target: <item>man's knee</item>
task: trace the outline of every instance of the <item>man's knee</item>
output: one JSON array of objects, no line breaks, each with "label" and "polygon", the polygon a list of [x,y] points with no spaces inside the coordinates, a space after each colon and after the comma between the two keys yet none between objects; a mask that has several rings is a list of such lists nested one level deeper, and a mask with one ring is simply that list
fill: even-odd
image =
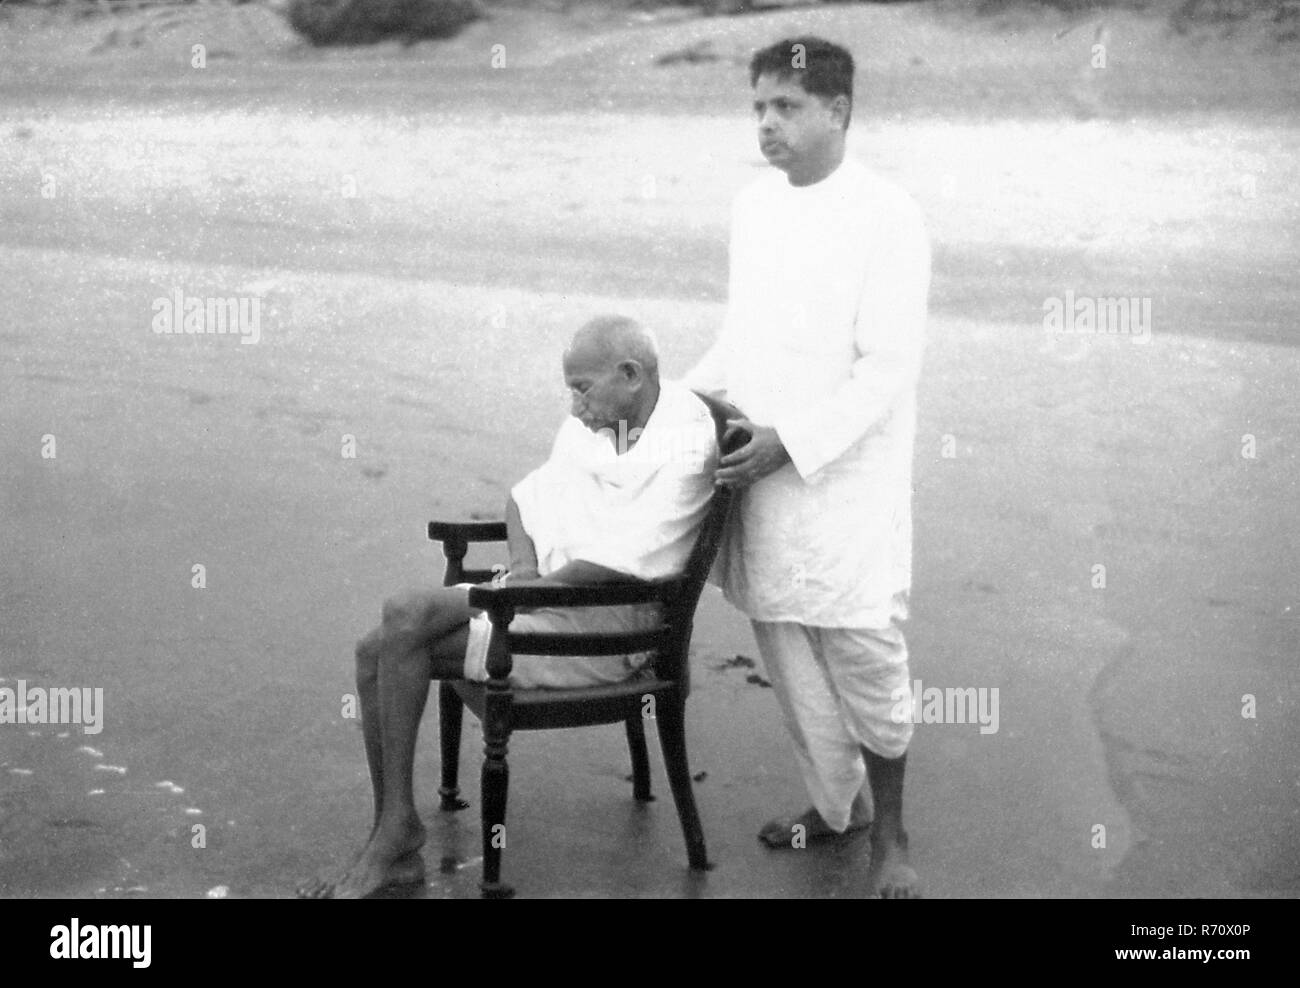
[{"label": "man's knee", "polygon": [[436,603],[432,594],[424,591],[412,591],[385,599],[382,609],[382,631],[387,636],[416,633],[432,618]]},{"label": "man's knee", "polygon": [[377,678],[379,660],[382,649],[383,637],[381,629],[375,629],[358,641],[355,651],[357,679],[359,683],[372,681]]}]

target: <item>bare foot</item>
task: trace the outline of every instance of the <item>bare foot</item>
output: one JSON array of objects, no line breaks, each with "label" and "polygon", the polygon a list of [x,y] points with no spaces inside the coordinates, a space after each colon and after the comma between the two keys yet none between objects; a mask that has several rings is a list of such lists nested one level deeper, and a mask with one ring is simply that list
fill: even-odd
[{"label": "bare foot", "polygon": [[365,842],[346,865],[335,867],[300,884],[295,891],[297,898],[311,899],[328,898],[332,895],[333,889],[359,860],[367,845],[373,838],[377,830],[377,824],[372,827]]},{"label": "bare foot", "polygon": [[340,899],[366,898],[391,887],[423,882],[425,875],[424,862],[419,852],[425,841],[425,829],[417,823],[396,837],[385,836],[382,831],[374,834],[357,859],[322,897]]},{"label": "bare foot", "polygon": [[[316,876],[300,884],[295,890],[297,899],[311,899],[328,898],[332,893],[333,889],[347,872],[351,865],[337,869],[327,875]],[[360,851],[353,862],[359,859]]]},{"label": "bare foot", "polygon": [[[297,897],[304,899],[323,899],[334,898],[336,888],[344,878],[356,865],[360,860],[362,852],[359,851],[349,866],[336,869],[327,876],[318,876],[302,884],[296,891]],[[417,884],[423,881],[424,875],[423,860],[417,851],[394,862],[392,871],[395,877],[390,884],[395,885]]]},{"label": "bare foot", "polygon": [[308,899],[330,898],[334,888],[359,860],[365,849],[364,845],[356,853],[347,865],[334,868],[324,874],[316,876],[304,882],[297,887],[296,894],[297,898]]},{"label": "bare foot", "polygon": [[331,885],[319,898],[348,899],[368,898],[393,888],[422,884],[425,879],[425,867],[422,855],[416,850],[391,858],[369,844],[356,863],[336,882]]},{"label": "bare foot", "polygon": [[760,842],[773,849],[797,849],[811,843],[830,841],[847,838],[868,829],[871,823],[871,817],[863,799],[859,797],[854,804],[848,826],[843,832],[834,831],[817,810],[811,807],[798,815],[774,819],[763,826],[758,835]]},{"label": "bare foot", "polygon": [[910,865],[908,857],[908,841],[905,833],[899,833],[897,838],[873,835],[871,845],[872,855],[867,880],[867,898],[901,899],[921,898],[918,875]]}]

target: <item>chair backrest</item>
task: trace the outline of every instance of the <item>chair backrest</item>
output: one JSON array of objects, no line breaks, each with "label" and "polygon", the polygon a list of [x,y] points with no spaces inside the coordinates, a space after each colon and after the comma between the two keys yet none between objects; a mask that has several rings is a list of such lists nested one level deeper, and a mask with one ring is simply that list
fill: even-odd
[{"label": "chair backrest", "polygon": [[[707,513],[682,574],[684,583],[680,594],[670,607],[665,610],[664,617],[671,630],[670,646],[662,650],[656,662],[658,673],[662,678],[672,678],[681,682],[684,690],[689,690],[689,662],[688,655],[695,610],[716,557],[735,497],[733,488],[717,487],[712,495]],[[732,452],[748,442],[749,434],[739,429],[724,442],[727,419],[738,414],[734,407],[700,392],[694,392],[706,405],[714,419],[720,454]]]}]

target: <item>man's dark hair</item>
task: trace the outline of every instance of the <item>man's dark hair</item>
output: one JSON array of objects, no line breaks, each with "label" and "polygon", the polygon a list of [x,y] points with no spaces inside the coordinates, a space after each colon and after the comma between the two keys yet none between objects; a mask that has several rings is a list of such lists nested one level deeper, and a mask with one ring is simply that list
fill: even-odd
[{"label": "man's dark hair", "polygon": [[773,74],[779,77],[797,79],[804,91],[810,94],[830,99],[842,94],[847,97],[852,109],[854,64],[852,54],[845,48],[815,36],[802,36],[781,40],[756,52],[751,59],[749,67],[751,86],[756,85],[760,75]]}]

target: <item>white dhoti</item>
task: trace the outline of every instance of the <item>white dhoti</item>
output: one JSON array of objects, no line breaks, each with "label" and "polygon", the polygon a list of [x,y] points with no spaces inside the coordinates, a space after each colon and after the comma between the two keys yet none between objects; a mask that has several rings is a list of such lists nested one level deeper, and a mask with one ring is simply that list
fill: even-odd
[{"label": "white dhoti", "polygon": [[[513,656],[509,683],[518,689],[548,688],[563,689],[619,683],[627,680],[645,665],[651,656],[647,652],[629,655],[599,656],[543,656],[519,654]],[[516,613],[509,629],[517,633],[617,633],[648,630],[658,623],[658,605],[628,605],[607,607],[539,608]],[[488,679],[487,662],[492,626],[486,613],[479,613],[470,619],[463,675],[469,681],[484,682]]]},{"label": "white dhoti", "polygon": [[790,622],[751,622],[759,650],[792,740],[796,759],[815,808],[833,829],[841,832],[848,827],[853,803],[867,778],[862,746],[885,759],[904,755],[913,732],[907,646],[902,631],[895,625],[882,629],[821,628]]}]

